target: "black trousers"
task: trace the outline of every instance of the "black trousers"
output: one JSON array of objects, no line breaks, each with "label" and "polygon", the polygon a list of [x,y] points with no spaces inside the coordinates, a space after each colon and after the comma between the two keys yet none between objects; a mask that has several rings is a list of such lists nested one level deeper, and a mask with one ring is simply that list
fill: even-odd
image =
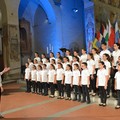
[{"label": "black trousers", "polygon": [[90,102],[90,98],[89,91],[87,85],[82,85],[83,98],[84,103],[86,101],[86,97],[87,97],[87,101]]},{"label": "black trousers", "polygon": [[26,80],[26,90],[27,92],[31,92],[31,81],[27,79]]},{"label": "black trousers", "polygon": [[[37,81],[37,83],[36,92],[40,93],[42,93],[42,83],[39,81]],[[39,91],[40,92],[38,92],[38,91]]]},{"label": "black trousers", "polygon": [[36,91],[37,82],[36,81],[32,81],[33,92],[37,92]]},{"label": "black trousers", "polygon": [[99,86],[99,91],[101,102],[102,103],[106,103],[107,98],[106,89],[105,91],[104,86]]},{"label": "black trousers", "polygon": [[75,85],[73,85],[73,88],[75,92],[75,99],[77,99],[77,94],[79,97],[78,99],[81,100],[81,86]]},{"label": "black trousers", "polygon": [[55,84],[51,83],[49,83],[50,87],[51,96],[52,95],[54,95],[55,91]]},{"label": "black trousers", "polygon": [[96,75],[94,73],[93,78],[93,80],[90,75],[90,79],[90,89],[89,87],[90,93],[92,89],[95,94],[96,92]]},{"label": "black trousers", "polygon": [[111,77],[108,81],[107,86],[107,95],[110,95],[110,92],[112,84],[112,81]]},{"label": "black trousers", "polygon": [[65,86],[67,97],[69,97],[70,99],[71,95],[71,85],[69,84],[65,84]]},{"label": "black trousers", "polygon": [[64,85],[62,84],[62,80],[58,80],[60,81],[57,81],[57,86],[59,94],[59,96],[64,96]]},{"label": "black trousers", "polygon": [[43,95],[48,95],[48,83],[46,82],[42,82],[43,91],[42,92]]},{"label": "black trousers", "polygon": [[117,91],[118,103],[117,103],[120,107],[120,90],[117,90]]}]

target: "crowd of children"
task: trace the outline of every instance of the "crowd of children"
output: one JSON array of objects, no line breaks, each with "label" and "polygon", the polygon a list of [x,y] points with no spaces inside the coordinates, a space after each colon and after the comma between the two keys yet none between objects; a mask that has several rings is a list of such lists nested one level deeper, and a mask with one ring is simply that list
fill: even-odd
[{"label": "crowd of children", "polygon": [[[74,97],[73,101],[83,102],[87,102],[87,104],[90,104],[91,100],[90,99],[90,95],[94,96],[99,95],[101,101],[99,105],[100,106],[106,106],[106,102],[108,97],[110,97],[110,93],[112,92],[112,96],[115,97],[117,96],[117,100],[118,102],[115,108],[118,109],[120,108],[120,50],[119,46],[120,47],[118,43],[114,44],[114,49],[111,53],[107,48],[107,44],[102,42],[101,47],[102,50],[98,53],[98,52],[99,51],[94,48],[92,49],[90,54],[89,52],[88,55],[84,49],[81,50],[82,54],[83,55],[79,56],[77,51],[73,51],[73,56],[71,56],[70,50],[66,50],[66,54],[63,58],[60,53],[59,51],[57,54],[57,58],[55,58],[53,53],[51,51],[49,59],[47,58],[45,54],[41,54],[41,59],[36,51],[35,56],[35,57],[33,61],[29,58],[28,57],[28,62],[26,63],[25,76],[27,91],[28,92],[36,93],[41,95],[48,96],[48,92],[50,89],[50,95],[49,97],[53,98],[55,97],[55,93],[56,89],[58,91],[58,95],[57,99],[60,99],[71,100],[71,92],[74,91]],[[66,95],[63,94],[66,93]]]}]

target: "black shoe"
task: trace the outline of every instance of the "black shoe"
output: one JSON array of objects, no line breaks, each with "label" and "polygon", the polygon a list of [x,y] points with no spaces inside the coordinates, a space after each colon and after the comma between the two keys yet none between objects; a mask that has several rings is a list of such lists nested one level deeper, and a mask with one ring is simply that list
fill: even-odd
[{"label": "black shoe", "polygon": [[120,109],[120,106],[118,105],[114,108],[116,109]]},{"label": "black shoe", "polygon": [[3,119],[4,118],[1,114],[0,117],[0,119]]},{"label": "black shoe", "polygon": [[80,99],[76,100],[79,102],[82,100]]},{"label": "black shoe", "polygon": [[73,101],[77,101],[76,97],[75,99],[74,97]]},{"label": "black shoe", "polygon": [[87,100],[87,104],[90,104],[92,102],[88,101]]},{"label": "black shoe", "polygon": [[103,107],[106,107],[106,103],[103,103]]},{"label": "black shoe", "polygon": [[81,103],[85,103],[87,101],[83,100],[82,99]]},{"label": "black shoe", "polygon": [[103,103],[100,103],[99,106],[103,106]]}]

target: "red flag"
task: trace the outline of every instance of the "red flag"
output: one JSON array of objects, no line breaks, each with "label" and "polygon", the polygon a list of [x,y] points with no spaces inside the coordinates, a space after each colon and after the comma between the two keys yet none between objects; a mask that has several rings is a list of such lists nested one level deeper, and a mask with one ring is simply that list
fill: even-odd
[{"label": "red flag", "polygon": [[111,33],[110,36],[108,40],[108,43],[109,47],[113,47],[113,46],[115,42],[115,31],[112,27],[111,29]]}]

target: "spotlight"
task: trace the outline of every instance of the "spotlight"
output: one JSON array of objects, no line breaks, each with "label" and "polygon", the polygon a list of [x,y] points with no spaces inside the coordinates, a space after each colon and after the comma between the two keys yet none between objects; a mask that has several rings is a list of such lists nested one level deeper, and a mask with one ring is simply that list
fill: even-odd
[{"label": "spotlight", "polygon": [[77,8],[73,8],[72,11],[76,13],[78,12],[78,9]]}]

